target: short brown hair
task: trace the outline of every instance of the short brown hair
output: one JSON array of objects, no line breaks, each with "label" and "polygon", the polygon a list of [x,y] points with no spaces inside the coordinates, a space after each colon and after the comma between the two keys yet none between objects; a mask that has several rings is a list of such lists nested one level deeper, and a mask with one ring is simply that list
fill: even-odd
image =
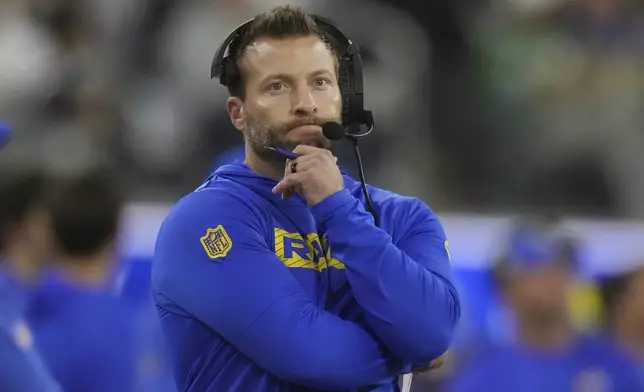
[{"label": "short brown hair", "polygon": [[232,41],[228,49],[228,57],[235,62],[240,73],[239,78],[234,82],[228,86],[229,94],[236,97],[244,98],[244,86],[242,72],[242,62],[246,49],[255,41],[264,37],[282,39],[311,36],[312,35],[318,36],[323,41],[335,56],[336,52],[325,31],[316,23],[314,18],[300,7],[286,6],[280,6],[274,8],[255,17],[252,22],[241,31],[239,36]]},{"label": "short brown hair", "polygon": [[6,247],[14,230],[21,225],[26,215],[35,209],[44,206],[44,201],[47,190],[47,176],[41,167],[28,165],[13,164],[11,167],[3,165],[0,169],[0,253],[6,252]]},{"label": "short brown hair", "polygon": [[111,172],[105,168],[89,168],[84,172],[58,178],[50,188],[47,205],[56,242],[59,249],[65,256],[80,257],[89,256],[97,252],[114,241],[118,230],[120,214],[123,200],[122,195]]},{"label": "short brown hair", "polygon": [[599,290],[603,307],[603,326],[608,332],[612,332],[615,326],[616,318],[619,309],[629,293],[633,284],[644,272],[642,268],[628,271],[601,279],[599,285]]}]

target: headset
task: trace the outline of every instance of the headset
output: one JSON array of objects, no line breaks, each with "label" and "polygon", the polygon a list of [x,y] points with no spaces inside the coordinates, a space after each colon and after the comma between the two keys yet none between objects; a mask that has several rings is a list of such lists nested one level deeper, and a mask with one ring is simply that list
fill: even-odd
[{"label": "headset", "polygon": [[[358,139],[369,135],[374,128],[374,124],[372,112],[364,110],[363,87],[363,65],[358,45],[349,38],[330,20],[315,15],[311,15],[339,55],[339,85],[342,96],[342,124],[345,129],[345,137],[353,139]],[[222,43],[214,55],[211,67],[211,78],[218,78],[221,84],[227,87],[232,85],[239,80],[240,74],[236,62],[227,55],[227,51],[232,43],[241,36],[255,19],[251,19],[237,27]],[[361,131],[361,126],[366,127],[366,131]]]}]

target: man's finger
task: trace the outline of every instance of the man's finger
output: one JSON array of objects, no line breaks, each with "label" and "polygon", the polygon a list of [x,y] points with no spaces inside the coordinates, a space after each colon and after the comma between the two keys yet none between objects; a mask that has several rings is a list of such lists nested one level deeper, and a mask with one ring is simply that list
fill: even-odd
[{"label": "man's finger", "polygon": [[[299,159],[292,162],[296,164],[296,173],[303,173],[309,170],[313,170],[320,165],[319,164],[316,159],[305,160],[301,160],[298,158]],[[291,166],[290,174],[293,174],[292,168]]]},{"label": "man's finger", "polygon": [[284,178],[291,173],[291,165],[296,161],[294,160],[287,159],[286,161],[283,178]]},{"label": "man's finger", "polygon": [[288,184],[286,180],[281,180],[272,190],[272,192],[276,194],[283,193],[285,192],[288,187]]},{"label": "man's finger", "polygon": [[287,200],[295,193],[292,188],[282,193],[282,200]]},{"label": "man's finger", "polygon": [[[296,159],[298,160],[293,160],[287,159],[285,167],[284,174],[283,178],[287,178],[290,175],[297,172],[299,167],[300,158]],[[296,191],[295,187],[291,187],[286,189],[281,192],[281,196],[283,200],[289,199]]]},{"label": "man's finger", "polygon": [[414,370],[414,374],[421,374],[440,368],[443,364],[445,362],[442,359],[438,360],[432,361],[428,367],[423,369],[418,369]]},{"label": "man's finger", "polygon": [[287,176],[274,187],[272,191],[274,193],[282,193],[290,188],[294,187],[299,184],[300,178],[300,173],[292,173]]},{"label": "man's finger", "polygon": [[416,374],[422,374],[441,367],[444,363],[448,356],[448,352],[445,353],[439,357],[432,360],[428,366],[424,368],[413,369],[413,373]]},{"label": "man's finger", "polygon": [[311,146],[305,145],[298,145],[292,152],[298,155],[303,156],[319,153],[329,153],[329,150]]}]

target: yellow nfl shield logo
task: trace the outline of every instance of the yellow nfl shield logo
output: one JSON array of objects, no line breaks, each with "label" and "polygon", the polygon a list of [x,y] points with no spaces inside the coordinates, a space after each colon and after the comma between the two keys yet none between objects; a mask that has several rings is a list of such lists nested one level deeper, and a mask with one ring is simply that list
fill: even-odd
[{"label": "yellow nfl shield logo", "polygon": [[223,257],[229,252],[232,247],[232,242],[225,229],[221,224],[214,229],[210,228],[203,237],[199,239],[206,252],[211,259],[215,259]]}]

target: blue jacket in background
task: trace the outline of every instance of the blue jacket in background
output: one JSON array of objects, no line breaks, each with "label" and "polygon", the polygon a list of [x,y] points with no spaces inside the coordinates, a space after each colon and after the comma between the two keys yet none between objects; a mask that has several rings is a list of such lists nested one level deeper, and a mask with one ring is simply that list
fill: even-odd
[{"label": "blue jacket in background", "polygon": [[255,391],[352,390],[370,386],[380,391],[395,391],[397,375],[409,370],[413,364],[423,366],[447,350],[460,314],[459,298],[453,284],[447,242],[443,229],[434,213],[418,200],[371,187],[370,191],[382,228],[375,227],[372,216],[365,210],[360,184],[345,175],[345,188],[310,209],[298,194],[285,201],[270,191],[277,182],[258,175],[240,162],[222,167],[201,187],[181,200],[165,219],[158,236],[153,263],[152,280],[153,291],[175,370],[175,377],[180,391]]},{"label": "blue jacket in background", "polygon": [[32,297],[28,320],[33,329],[36,342],[52,372],[63,388],[65,392],[124,392],[133,391],[139,362],[139,345],[137,339],[135,312],[124,301],[108,293],[67,282],[54,272],[49,274]]},{"label": "blue jacket in background", "polygon": [[477,392],[481,391],[512,392],[643,392],[644,388],[637,363],[622,352],[611,341],[598,337],[585,337],[578,338],[569,348],[540,353],[515,344],[496,345],[480,352],[465,368],[455,374],[447,392]]},{"label": "blue jacket in background", "polygon": [[0,365],[0,390],[15,392],[60,392],[61,390],[42,359],[34,344],[32,332],[24,320],[24,314],[28,305],[28,294],[4,272],[0,276]]}]

